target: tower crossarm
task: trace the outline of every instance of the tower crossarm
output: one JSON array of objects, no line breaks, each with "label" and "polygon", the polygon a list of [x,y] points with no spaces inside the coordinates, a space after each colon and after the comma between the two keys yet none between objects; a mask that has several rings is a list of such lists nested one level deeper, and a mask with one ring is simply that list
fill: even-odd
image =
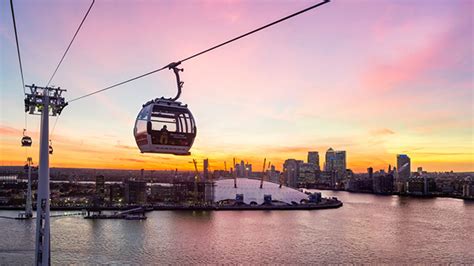
[{"label": "tower crossarm", "polygon": [[33,84],[31,85],[26,85],[26,87],[30,89],[30,93],[26,92],[24,101],[25,105],[25,112],[32,114],[40,115],[43,111],[43,107],[44,95],[47,94],[48,96],[49,103],[47,103],[49,107],[48,110],[48,114],[51,116],[55,116],[60,115],[64,107],[68,104],[62,96],[62,92],[67,91],[58,87],[40,87]]}]

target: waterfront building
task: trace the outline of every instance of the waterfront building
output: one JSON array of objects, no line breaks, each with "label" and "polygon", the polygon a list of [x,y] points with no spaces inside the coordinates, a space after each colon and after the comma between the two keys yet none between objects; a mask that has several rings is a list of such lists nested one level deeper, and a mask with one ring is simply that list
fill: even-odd
[{"label": "waterfront building", "polygon": [[469,176],[465,178],[462,187],[462,196],[466,198],[474,198],[474,183],[471,177]]},{"label": "waterfront building", "polygon": [[436,191],[436,183],[434,179],[434,178],[429,177],[425,176],[409,178],[408,182],[407,183],[407,192],[408,194],[419,195],[428,195]]},{"label": "waterfront building", "polygon": [[123,198],[123,189],[121,185],[119,184],[110,184],[109,189],[109,202],[112,203],[116,203],[121,202],[121,201]]},{"label": "waterfront building", "polygon": [[218,203],[221,202],[229,202],[238,200],[248,205],[256,204],[260,205],[265,203],[265,197],[267,200],[267,204],[271,201],[272,204],[277,204],[281,203],[285,205],[289,204],[300,203],[308,200],[308,195],[295,189],[284,186],[280,188],[279,184],[264,181],[262,188],[260,188],[260,180],[244,178],[238,178],[238,188],[234,187],[232,179],[225,179],[216,181],[214,201]]},{"label": "waterfront building", "polygon": [[345,183],[345,187],[347,191],[356,192],[373,192],[373,180],[368,178],[365,178],[353,177],[349,179],[348,179],[346,185]]},{"label": "waterfront building", "polygon": [[338,182],[342,180],[347,177],[346,172],[346,151],[336,151],[331,148],[329,148],[326,153],[325,170],[326,171],[335,171],[336,173],[336,178]]},{"label": "waterfront building", "polygon": [[309,151],[308,154],[307,162],[315,165],[315,169],[318,171],[320,171],[319,153],[316,151]]},{"label": "waterfront building", "polygon": [[152,184],[151,187],[151,195],[150,193],[151,199],[155,202],[173,202],[175,198],[174,194],[175,190],[174,189],[173,184],[165,183],[163,184]]},{"label": "waterfront building", "polygon": [[388,173],[388,174],[381,175],[377,175],[373,176],[372,181],[373,193],[380,194],[389,194],[393,193],[394,183],[394,178],[393,174]]},{"label": "waterfront building", "polygon": [[341,180],[347,177],[346,172],[346,151],[336,151],[335,154],[336,155],[335,166],[336,173],[338,180]]},{"label": "waterfront building", "polygon": [[299,184],[308,183],[314,183],[316,178],[316,165],[312,163],[299,163],[298,172],[298,182]]},{"label": "waterfront building", "polygon": [[133,180],[127,179],[124,183],[124,194],[125,202],[128,204],[142,204],[146,203],[146,188],[147,190],[146,182],[142,180]]},{"label": "waterfront building", "polygon": [[406,181],[410,176],[411,174],[411,160],[408,155],[404,154],[398,154],[397,157],[397,166],[399,178]]},{"label": "waterfront building", "polygon": [[408,184],[408,178],[410,177],[411,173],[411,161],[407,154],[398,154],[397,157],[397,166],[396,168],[394,167],[395,182],[396,186],[396,191],[400,193],[405,193],[407,192]]},{"label": "waterfront building", "polygon": [[[213,202],[214,194],[214,182],[198,182],[190,181],[188,182],[177,182],[173,183],[173,201],[177,203],[198,204],[209,204]],[[228,179],[232,180],[233,183],[233,179]]]},{"label": "waterfront building", "polygon": [[102,205],[104,203],[105,195],[105,176],[101,175],[97,175],[99,176],[96,176],[95,189],[96,189],[95,194],[95,199],[94,204],[98,205]]},{"label": "waterfront building", "polygon": [[322,172],[317,172],[316,178],[316,182],[315,182],[317,186],[326,188],[331,189],[337,188],[336,187],[336,175],[335,171],[320,171]]},{"label": "waterfront building", "polygon": [[287,159],[284,163],[283,168],[285,179],[289,187],[293,187],[296,188],[298,183],[299,167],[300,163],[304,162],[300,160],[291,159]]}]

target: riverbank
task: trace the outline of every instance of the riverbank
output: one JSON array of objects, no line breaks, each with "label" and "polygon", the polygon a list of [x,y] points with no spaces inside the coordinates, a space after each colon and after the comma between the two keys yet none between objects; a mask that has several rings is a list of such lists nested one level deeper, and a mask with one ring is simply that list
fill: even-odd
[{"label": "riverbank", "polygon": [[[343,205],[342,201],[332,199],[323,203],[313,204],[285,205],[188,205],[165,205],[143,206],[147,211],[174,211],[178,210],[189,211],[229,211],[252,210],[311,210],[341,208]],[[88,206],[78,207],[77,206],[71,207],[55,207],[51,206],[51,211],[80,211],[85,209],[88,210],[94,210],[93,208]],[[101,207],[100,211],[122,211],[142,206],[119,206],[115,207]],[[24,207],[20,206],[0,206],[0,210],[17,210],[19,211],[24,210]],[[96,210],[100,210],[97,207]]]},{"label": "riverbank", "polygon": [[456,195],[434,194],[425,195],[417,194],[408,194],[393,192],[395,193],[375,193],[367,191],[352,191],[340,189],[322,188],[299,188],[301,189],[308,190],[329,191],[345,192],[357,194],[367,194],[379,196],[397,196],[401,197],[420,198],[447,198],[460,199],[470,201],[474,201],[474,198],[469,198]]}]

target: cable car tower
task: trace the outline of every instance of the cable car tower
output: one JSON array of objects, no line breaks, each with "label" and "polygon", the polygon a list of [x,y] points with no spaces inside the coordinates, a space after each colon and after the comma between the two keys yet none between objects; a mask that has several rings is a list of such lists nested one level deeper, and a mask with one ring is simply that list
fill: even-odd
[{"label": "cable car tower", "polygon": [[49,178],[49,116],[55,116],[60,115],[63,109],[67,104],[61,93],[67,90],[51,87],[38,87],[33,84],[24,86],[30,89],[30,93],[25,92],[25,112],[34,115],[41,115],[40,138],[39,167],[37,198],[36,233],[35,260],[35,265],[50,265],[50,205],[49,201],[50,197]]},{"label": "cable car tower", "polygon": [[33,163],[31,157],[28,157],[27,160],[27,164],[24,166],[27,166],[28,174],[28,181],[27,194],[25,212],[25,217],[27,218],[31,218],[33,217],[32,204],[32,187],[31,168]]}]

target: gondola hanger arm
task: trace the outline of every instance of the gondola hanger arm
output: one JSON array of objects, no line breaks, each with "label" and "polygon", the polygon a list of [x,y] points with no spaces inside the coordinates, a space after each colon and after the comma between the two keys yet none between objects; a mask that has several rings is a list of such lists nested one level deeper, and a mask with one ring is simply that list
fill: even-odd
[{"label": "gondola hanger arm", "polygon": [[179,62],[175,62],[168,64],[167,68],[170,70],[172,69],[176,77],[177,86],[178,92],[177,90],[177,95],[173,98],[169,98],[169,100],[174,101],[176,101],[180,97],[184,83],[184,82],[180,80],[179,72],[183,72],[185,70],[182,68],[178,68],[178,67],[181,63],[181,61],[177,61]]}]

